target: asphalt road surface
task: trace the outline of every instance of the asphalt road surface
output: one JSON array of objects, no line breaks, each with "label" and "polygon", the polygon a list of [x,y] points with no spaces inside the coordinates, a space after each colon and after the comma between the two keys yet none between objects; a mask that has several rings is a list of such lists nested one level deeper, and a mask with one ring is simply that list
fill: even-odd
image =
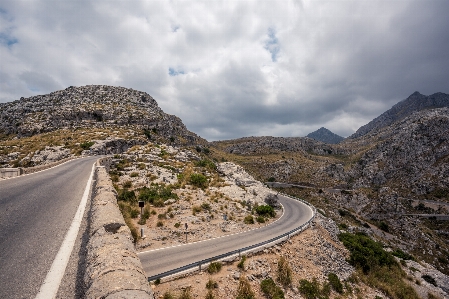
[{"label": "asphalt road surface", "polygon": [[193,263],[241,248],[269,240],[280,235],[288,232],[307,222],[312,217],[313,213],[310,207],[301,202],[279,195],[279,201],[284,207],[284,215],[277,221],[267,226],[254,230],[224,237],[164,249],[148,251],[137,254],[141,260],[143,267],[148,277],[152,276]]},{"label": "asphalt road surface", "polygon": [[34,298],[38,292],[62,243],[79,205],[94,163],[99,157],[90,157],[71,161],[56,167],[41,172],[6,180],[0,180],[0,298]]}]

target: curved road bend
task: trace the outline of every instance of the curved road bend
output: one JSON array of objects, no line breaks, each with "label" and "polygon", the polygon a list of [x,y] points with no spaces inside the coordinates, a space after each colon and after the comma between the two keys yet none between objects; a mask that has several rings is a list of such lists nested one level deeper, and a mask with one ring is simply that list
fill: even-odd
[{"label": "curved road bend", "polygon": [[251,245],[266,241],[296,228],[305,223],[312,217],[313,213],[310,207],[301,202],[279,195],[279,201],[284,207],[284,215],[277,221],[267,226],[254,230],[224,237],[159,250],[147,251],[138,254],[146,273],[147,277],[153,276],[174,269],[209,258]]},{"label": "curved road bend", "polygon": [[0,180],[0,298],[34,298],[38,292],[62,243],[79,205],[94,163],[99,157],[88,157],[71,161],[56,167],[41,172],[6,180]]}]

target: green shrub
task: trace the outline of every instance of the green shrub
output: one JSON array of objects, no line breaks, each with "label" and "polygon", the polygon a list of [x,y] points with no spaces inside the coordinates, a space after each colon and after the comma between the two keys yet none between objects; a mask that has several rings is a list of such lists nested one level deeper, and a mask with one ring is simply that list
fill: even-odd
[{"label": "green shrub", "polygon": [[150,209],[147,207],[145,207],[144,210],[142,217],[146,219],[149,219],[150,215]]},{"label": "green shrub", "polygon": [[265,223],[265,218],[262,216],[257,216],[256,221],[259,223]]},{"label": "green shrub", "polygon": [[213,299],[215,298],[211,289],[209,289],[205,297],[205,299]]},{"label": "green shrub", "polygon": [[119,189],[118,191],[118,195],[117,199],[120,200],[131,202],[132,202],[136,201],[136,197],[134,191],[132,191],[124,189]]},{"label": "green shrub", "polygon": [[211,262],[208,267],[207,270],[208,273],[213,274],[213,273],[217,273],[221,270],[222,266],[223,265],[219,262]]},{"label": "green shrub", "polygon": [[241,258],[240,262],[237,264],[237,267],[243,270],[244,268],[244,264],[247,258],[246,254],[245,256],[244,254]]},{"label": "green shrub", "polygon": [[414,257],[407,253],[406,253],[399,249],[396,249],[396,250],[392,252],[392,255],[402,259],[405,260],[415,260]]},{"label": "green shrub", "polygon": [[347,233],[341,233],[339,236],[340,241],[342,241],[345,247],[347,247],[350,252],[350,257],[349,261],[353,266],[361,268],[365,274],[369,272],[372,269],[378,266],[388,266],[397,265],[397,264],[392,255],[384,250],[383,249],[381,244],[372,240],[366,235],[362,233],[353,234]]},{"label": "green shrub", "polygon": [[198,161],[194,164],[198,167],[202,167],[207,168],[213,170],[215,170],[217,167],[214,162],[208,159],[204,159],[199,161]]},{"label": "green shrub", "polygon": [[202,188],[208,187],[207,186],[207,182],[208,183],[207,177],[202,174],[194,173],[190,175],[190,183],[195,186]]},{"label": "green shrub", "polygon": [[343,293],[343,286],[338,276],[334,273],[329,273],[328,276],[328,280],[330,284],[331,287],[337,292],[341,294]]},{"label": "green shrub", "polygon": [[80,143],[80,147],[84,150],[86,150],[90,149],[91,146],[94,145],[94,142],[87,142],[87,141],[83,143]]},{"label": "green shrub", "polygon": [[244,219],[244,223],[247,224],[254,224],[254,219],[252,215],[247,215]]},{"label": "green shrub", "polygon": [[131,181],[127,181],[123,183],[123,188],[127,189],[132,187],[132,182]]},{"label": "green shrub", "polygon": [[270,179],[269,177],[267,181],[270,182],[274,182],[277,180],[273,177],[270,177]]},{"label": "green shrub", "polygon": [[276,212],[275,212],[274,208],[268,205],[262,205],[255,207],[255,209],[256,213],[261,216],[267,216],[274,217],[276,216]]},{"label": "green shrub", "polygon": [[178,222],[174,224],[175,228],[178,228],[182,225]]},{"label": "green shrub", "polygon": [[406,299],[419,298],[415,290],[402,279],[406,276],[396,261],[391,253],[384,251],[380,243],[374,241],[366,235],[362,233],[353,234],[345,233],[341,233],[339,238],[350,252],[350,257],[349,262],[359,270],[361,275],[359,277],[365,284],[378,289],[385,293],[390,298],[397,299],[408,298]]},{"label": "green shrub", "polygon": [[283,286],[287,286],[291,285],[292,279],[292,271],[287,260],[282,256],[281,256],[278,261],[277,277],[277,281],[283,285]]},{"label": "green shrub", "polygon": [[132,172],[130,175],[130,177],[138,177],[139,173],[137,172]]},{"label": "green shrub", "polygon": [[135,209],[132,209],[130,212],[131,219],[132,218],[137,218],[139,215],[139,210]]},{"label": "green shrub", "polygon": [[206,284],[206,288],[210,290],[213,289],[218,288],[218,283],[210,278],[209,278],[208,282]]},{"label": "green shrub", "polygon": [[138,199],[142,201],[148,202],[152,204],[157,207],[161,207],[164,206],[164,202],[169,199],[178,199],[178,197],[174,192],[173,194],[172,189],[170,186],[152,185],[150,188],[146,187],[144,187],[139,190],[139,194]]},{"label": "green shrub", "polygon": [[260,286],[262,291],[268,298],[275,299],[284,299],[284,293],[282,289],[276,285],[272,278],[268,278],[261,281]]},{"label": "green shrub", "polygon": [[187,288],[183,290],[182,291],[179,297],[177,298],[180,299],[192,299],[191,291],[190,288]]},{"label": "green shrub", "polygon": [[163,227],[164,225],[165,224],[161,221],[158,221],[156,225],[158,227]]},{"label": "green shrub", "polygon": [[299,288],[298,288],[301,295],[307,299],[314,299],[318,298],[321,294],[320,289],[320,285],[316,279],[317,278],[313,278],[312,282],[307,281],[309,280],[304,279],[300,280],[299,283]]},{"label": "green shrub", "polygon": [[237,295],[236,299],[255,299],[255,293],[252,291],[251,286],[247,279],[242,275],[240,278],[238,287],[237,291]]}]

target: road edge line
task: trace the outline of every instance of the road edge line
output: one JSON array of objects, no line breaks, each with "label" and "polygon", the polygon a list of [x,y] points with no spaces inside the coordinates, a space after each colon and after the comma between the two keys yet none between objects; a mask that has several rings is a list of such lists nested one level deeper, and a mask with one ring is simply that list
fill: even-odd
[{"label": "road edge line", "polygon": [[67,232],[61,246],[41,287],[35,299],[42,299],[55,298],[59,289],[60,284],[65,273],[66,268],[70,258],[79,230],[84,214],[92,183],[96,162],[92,165],[92,169],[88,180],[80,203],[78,207],[77,211]]}]

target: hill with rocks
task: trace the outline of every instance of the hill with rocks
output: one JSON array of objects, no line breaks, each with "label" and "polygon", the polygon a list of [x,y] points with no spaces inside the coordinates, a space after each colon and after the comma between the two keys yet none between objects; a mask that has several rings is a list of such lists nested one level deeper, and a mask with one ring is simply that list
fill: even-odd
[{"label": "hill with rocks", "polygon": [[40,95],[0,104],[0,134],[9,135],[14,135],[18,137],[27,137],[42,133],[64,129],[71,130],[79,129],[130,128],[137,130],[145,130],[147,137],[176,144],[190,144],[205,143],[204,139],[189,131],[178,117],[164,113],[153,98],[146,93],[127,88],[99,85],[88,85],[79,87],[69,87],[64,90],[57,91],[44,95]]},{"label": "hill with rocks", "polygon": [[319,141],[330,144],[337,144],[343,140],[344,140],[344,138],[338,135],[323,127],[321,127],[321,128],[313,132],[308,134],[309,135],[305,136],[316,140]]},{"label": "hill with rocks", "polygon": [[356,138],[364,135],[369,132],[377,130],[392,124],[397,121],[401,120],[415,112],[427,109],[446,107],[449,107],[449,95],[441,92],[427,96],[423,95],[418,92],[415,92],[404,100],[396,104],[390,109],[379,116],[367,124],[361,127],[353,134],[348,138]]},{"label": "hill with rocks", "polygon": [[[413,100],[408,108],[402,102],[395,106],[397,120],[389,120],[358,137],[348,138],[338,144],[327,144],[307,138],[301,139],[266,137],[240,139],[213,143],[214,148],[213,153],[217,159],[235,161],[241,165],[255,177],[261,180],[289,183],[279,190],[308,200],[339,224],[343,230],[353,232],[363,232],[390,246],[400,249],[431,265],[438,271],[449,274],[448,246],[449,222],[443,219],[449,219],[449,107],[431,108],[444,102],[445,95],[440,93],[427,98],[427,104],[418,105]],[[424,98],[419,95],[414,94],[418,98]],[[389,112],[382,115],[393,115]]]}]

